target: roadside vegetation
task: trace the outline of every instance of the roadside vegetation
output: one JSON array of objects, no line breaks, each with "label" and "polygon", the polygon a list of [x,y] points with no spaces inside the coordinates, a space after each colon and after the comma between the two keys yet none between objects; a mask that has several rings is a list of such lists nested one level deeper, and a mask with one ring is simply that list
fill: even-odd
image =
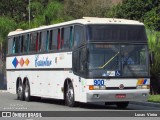
[{"label": "roadside vegetation", "polygon": [[[5,60],[6,45],[7,37],[8,32],[15,30],[19,28],[26,29],[37,27],[45,25],[53,24],[74,19],[82,18],[83,16],[98,17],[105,17],[120,18],[136,20],[140,21],[144,23],[147,29],[148,40],[149,44],[149,49],[150,53],[153,53],[154,57],[154,62],[151,66],[151,94],[160,94],[160,84],[158,80],[160,81],[160,14],[159,16],[160,10],[160,4],[159,0],[30,0],[30,6],[29,4],[29,0],[1,0],[0,5],[0,43],[0,50],[1,54],[0,55],[1,59]],[[31,20],[29,25],[29,7],[30,9],[30,20]]]},{"label": "roadside vegetation", "polygon": [[148,102],[151,102],[160,103],[160,95],[150,95],[148,99]]}]

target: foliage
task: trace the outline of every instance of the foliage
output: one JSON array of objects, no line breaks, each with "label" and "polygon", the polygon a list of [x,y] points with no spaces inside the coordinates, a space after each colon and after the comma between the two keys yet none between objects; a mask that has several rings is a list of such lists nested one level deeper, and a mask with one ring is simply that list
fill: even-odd
[{"label": "foliage", "polygon": [[62,4],[59,2],[55,0],[48,3],[48,4],[44,6],[45,5],[43,5],[39,2],[32,2],[31,5],[31,9],[30,7],[32,16],[31,26],[30,26],[31,28],[40,26],[45,25],[47,25],[55,23],[62,22],[68,19],[69,18],[65,16],[64,13],[63,4]]},{"label": "foliage", "polygon": [[145,7],[143,3],[145,3],[141,0],[123,0],[122,3],[120,3],[112,8],[114,13],[112,13],[116,16],[114,17],[123,18],[137,20],[139,20],[143,15],[145,11]]},{"label": "foliage", "polygon": [[124,18],[128,19],[137,20],[144,22],[149,29],[158,30],[160,30],[160,14],[159,16],[160,10],[160,4],[159,0],[123,0],[122,2],[115,6],[111,8],[111,9],[107,15],[112,16],[110,17]]},{"label": "foliage", "polygon": [[153,62],[150,66],[151,77],[150,86],[151,86],[150,93],[153,94],[159,94],[160,92],[160,80],[159,82],[160,78],[160,68],[159,70],[160,66],[160,32],[155,31],[151,30],[148,30],[147,33],[148,37],[149,47],[150,53],[154,54],[153,55],[153,59],[154,58]]},{"label": "foliage", "polygon": [[109,0],[65,0],[64,5],[64,11],[66,15],[71,16],[75,19],[80,18],[84,17],[82,16],[97,17],[104,17],[106,13],[106,11],[108,11],[111,5],[111,1]]},{"label": "foliage", "polygon": [[28,13],[26,8],[28,3],[28,0],[23,1],[25,0],[1,0],[0,5],[0,9],[1,7],[0,11],[0,15],[3,16],[9,17],[13,19],[13,20],[17,22],[24,21],[28,18],[28,14],[26,13]]},{"label": "foliage", "polygon": [[5,56],[6,51],[5,47],[6,49],[6,42],[7,44],[6,38],[7,40],[7,33],[8,35],[9,31],[13,31],[15,29],[16,25],[16,24],[12,19],[5,17],[0,17],[0,59],[1,59],[5,60],[4,56]]},{"label": "foliage", "polygon": [[58,20],[63,21],[64,17],[63,19],[64,15],[63,10],[64,12],[63,7],[64,6],[60,3],[56,1],[54,1],[49,4],[48,5],[45,10],[44,12],[44,16],[47,17],[48,21],[47,20],[48,23],[46,24],[51,24],[52,21],[54,24],[54,20],[57,21]]},{"label": "foliage", "polygon": [[148,99],[149,102],[153,102],[160,103],[160,95],[150,95]]},{"label": "foliage", "polygon": [[6,39],[8,32],[14,30],[16,26],[16,24],[12,19],[5,17],[0,17],[0,42],[6,42],[4,40]]},{"label": "foliage", "polygon": [[152,31],[147,30],[149,31],[147,31],[149,46],[150,52],[153,52],[154,54],[154,63],[151,67],[151,73],[153,74],[154,72],[155,75],[159,73],[160,73],[160,68],[159,70],[160,64],[160,32]]},{"label": "foliage", "polygon": [[153,29],[157,31],[160,31],[160,17],[159,12],[160,14],[160,7],[158,11],[158,8],[155,8],[145,14],[144,17],[144,23],[151,29]]}]

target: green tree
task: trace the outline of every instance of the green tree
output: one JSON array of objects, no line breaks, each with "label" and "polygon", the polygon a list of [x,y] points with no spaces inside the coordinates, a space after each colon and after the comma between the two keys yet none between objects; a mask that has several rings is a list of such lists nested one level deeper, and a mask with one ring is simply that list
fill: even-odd
[{"label": "green tree", "polygon": [[122,18],[137,20],[143,19],[142,18],[143,14],[144,16],[145,10],[145,6],[143,1],[141,0],[123,0],[122,3],[120,3],[116,6],[113,8],[115,17]]},{"label": "green tree", "polygon": [[160,57],[160,32],[152,31],[154,30],[150,31],[148,29],[147,34],[148,34],[148,38],[150,53],[152,52],[154,56],[152,57],[154,57],[154,61],[152,65],[150,66],[151,76],[151,84],[150,82],[151,86],[151,94],[155,94],[160,93],[160,90],[158,80],[159,80],[158,75],[160,78],[159,74],[160,76],[160,68],[159,70],[160,66],[160,59],[159,61]]},{"label": "green tree", "polygon": [[148,12],[144,15],[144,22],[148,28],[158,31],[160,31],[160,6],[159,8],[157,7]]},{"label": "green tree", "polygon": [[160,73],[160,68],[159,70],[160,64],[160,59],[159,61],[160,57],[160,32],[158,32],[151,30],[153,31],[148,30],[147,33],[148,35],[148,39],[150,52],[153,52],[154,54],[154,63],[151,67],[151,72],[155,74],[156,74]]},{"label": "green tree", "polygon": [[14,21],[19,22],[20,22],[27,19],[28,17],[27,10],[28,0],[1,0],[0,5],[0,9],[1,7],[0,11],[0,15],[3,16],[7,16],[14,19]]},{"label": "green tree", "polygon": [[159,0],[123,0],[122,2],[115,6],[113,6],[107,15],[108,16],[119,18],[123,18],[127,19],[138,20],[144,22],[146,26],[150,28],[150,29],[159,30],[160,30],[160,14],[159,16],[160,10],[160,4]]},{"label": "green tree", "polygon": [[64,14],[64,9],[63,4],[59,2],[56,0],[53,1],[53,0],[50,3],[50,0],[46,6],[44,6],[39,2],[35,2],[31,3],[31,12],[32,10],[31,14],[34,14],[33,18],[31,22],[31,27],[37,27],[43,25],[47,25],[60,22],[67,20],[67,18]]},{"label": "green tree", "polygon": [[15,30],[16,26],[16,24],[12,19],[5,17],[0,17],[0,49],[1,57],[0,55],[1,59],[3,55],[1,54],[7,51],[3,48],[6,48],[7,38],[8,33],[11,31]]},{"label": "green tree", "polygon": [[94,17],[104,17],[106,13],[106,11],[108,11],[111,5],[111,0],[65,0],[64,3],[64,11],[66,15],[71,16],[75,19],[82,18],[83,16]]}]

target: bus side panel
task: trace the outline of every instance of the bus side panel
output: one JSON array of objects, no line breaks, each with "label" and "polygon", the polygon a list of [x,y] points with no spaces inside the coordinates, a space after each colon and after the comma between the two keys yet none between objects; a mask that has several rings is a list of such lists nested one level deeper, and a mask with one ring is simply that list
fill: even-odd
[{"label": "bus side panel", "polygon": [[[43,97],[54,98],[63,99],[63,93],[62,89],[64,84],[65,79],[70,77],[68,76],[70,75],[66,75],[70,72],[68,71],[49,71],[51,70],[47,71],[48,70],[44,71],[28,71],[27,77],[29,81],[30,85],[30,89],[31,89],[30,91],[32,96],[38,96]],[[24,73],[22,74],[25,74],[25,70]]]},{"label": "bus side panel", "polygon": [[15,72],[11,71],[8,71],[7,74],[7,91],[11,93],[16,94],[16,87],[17,75],[16,77]]},{"label": "bus side panel", "polygon": [[85,82],[86,80],[85,79],[73,74],[74,73],[70,73],[70,78],[72,78],[72,82],[74,89],[74,91],[75,101],[82,102],[86,102],[86,91],[85,93],[86,89]]}]

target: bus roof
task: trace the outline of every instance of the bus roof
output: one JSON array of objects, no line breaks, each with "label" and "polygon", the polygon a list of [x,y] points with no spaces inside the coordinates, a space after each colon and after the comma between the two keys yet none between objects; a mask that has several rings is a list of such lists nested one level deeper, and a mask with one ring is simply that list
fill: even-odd
[{"label": "bus roof", "polygon": [[10,36],[26,33],[36,31],[38,31],[51,28],[54,27],[58,27],[72,24],[76,24],[77,23],[86,25],[89,24],[115,24],[130,25],[144,25],[144,24],[138,21],[132,20],[123,19],[111,18],[106,18],[90,17],[83,17],[82,19],[78,19],[66,22],[56,24],[45,26],[43,26],[36,28],[25,30],[19,29],[15,31],[10,32],[8,35],[9,36]]}]

